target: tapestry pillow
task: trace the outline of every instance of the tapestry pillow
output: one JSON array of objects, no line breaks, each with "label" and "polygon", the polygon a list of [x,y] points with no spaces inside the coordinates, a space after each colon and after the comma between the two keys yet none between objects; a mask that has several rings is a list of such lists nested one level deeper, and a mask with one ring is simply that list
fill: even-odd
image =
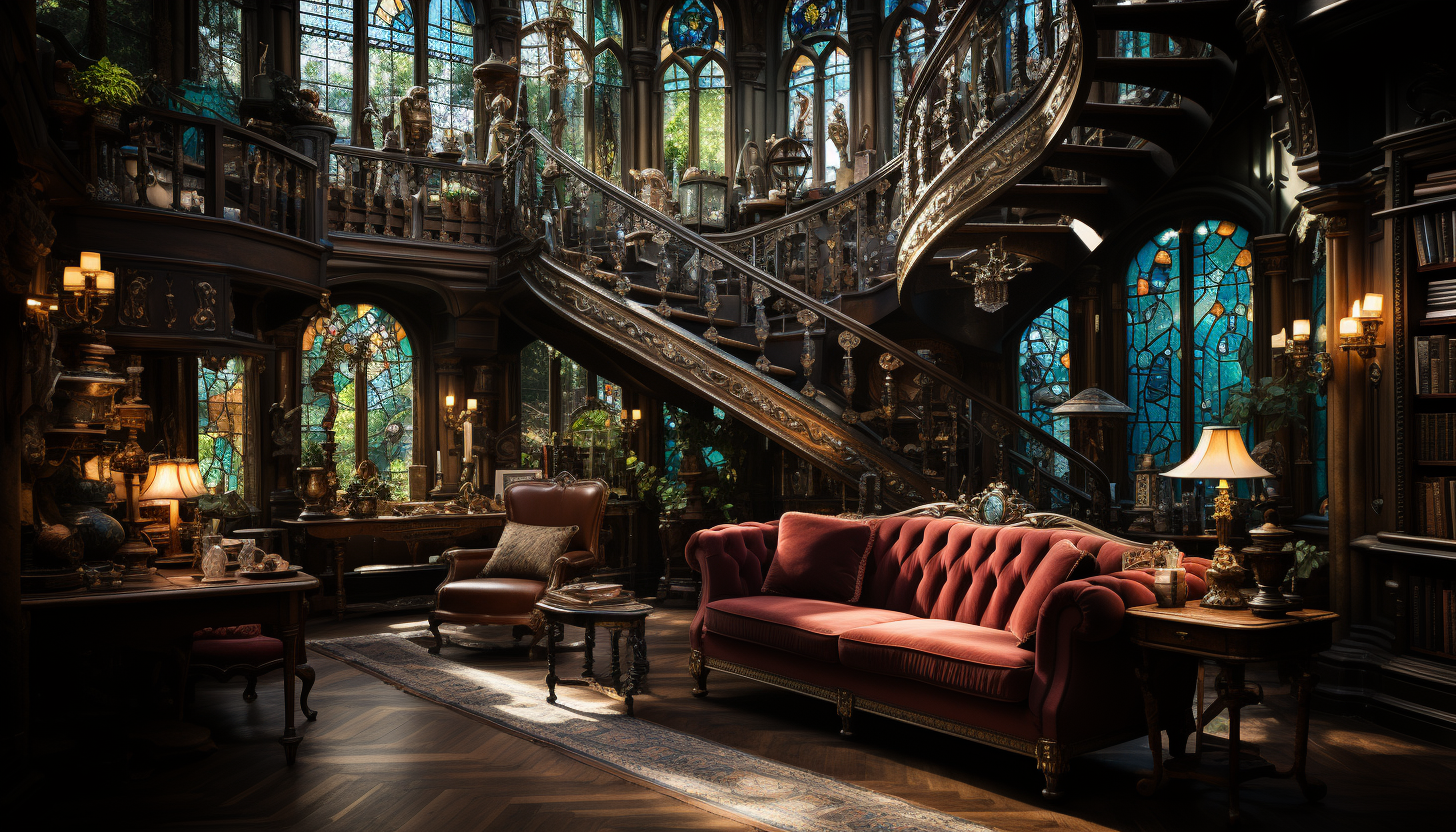
[{"label": "tapestry pillow", "polygon": [[1037,566],[1012,610],[1006,629],[1018,638],[1019,646],[1033,650],[1037,623],[1042,606],[1055,588],[1066,581],[1088,577],[1098,574],[1098,567],[1095,559],[1091,554],[1079,549],[1070,540],[1061,540],[1054,544]]},{"label": "tapestry pillow", "polygon": [[778,526],[777,548],[761,591],[767,594],[849,603],[857,603],[862,589],[864,574],[876,530],[875,523],[805,513],[791,512],[783,515]]},{"label": "tapestry pillow", "polygon": [[578,526],[555,527],[527,525],[508,521],[492,556],[481,570],[479,578],[512,578],[547,581],[554,561],[565,553],[570,542],[579,530]]}]

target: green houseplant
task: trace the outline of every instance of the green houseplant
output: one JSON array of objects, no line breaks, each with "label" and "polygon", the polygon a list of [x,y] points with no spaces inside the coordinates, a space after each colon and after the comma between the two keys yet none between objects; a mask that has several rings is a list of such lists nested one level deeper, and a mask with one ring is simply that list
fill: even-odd
[{"label": "green houseplant", "polygon": [[99,125],[118,132],[122,112],[133,105],[141,95],[141,89],[130,72],[126,69],[110,62],[108,58],[104,57],[94,64],[74,74],[72,80],[73,87],[84,103],[95,106],[95,117]]},{"label": "green houseplant", "polygon": [[451,185],[442,192],[441,204],[443,216],[448,219],[458,219],[460,215],[460,205],[463,193],[459,185]]},{"label": "green houseplant", "polygon": [[479,218],[479,211],[480,195],[478,191],[470,188],[465,188],[462,192],[463,196],[462,213],[465,219],[475,220]]},{"label": "green houseplant", "polygon": [[1240,425],[1250,423],[1257,415],[1268,419],[1264,426],[1270,433],[1288,426],[1303,427],[1307,399],[1318,392],[1318,385],[1315,380],[1305,377],[1292,378],[1287,374],[1279,378],[1264,377],[1253,384],[1249,390],[1235,390],[1230,395],[1223,414],[1225,424]]}]

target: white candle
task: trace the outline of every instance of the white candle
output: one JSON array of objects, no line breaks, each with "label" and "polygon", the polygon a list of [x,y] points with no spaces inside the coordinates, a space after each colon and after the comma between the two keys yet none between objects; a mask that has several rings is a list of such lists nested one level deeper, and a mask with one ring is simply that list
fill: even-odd
[{"label": "white candle", "polygon": [[469,421],[464,421],[464,453],[462,459],[462,466],[467,463],[473,460],[473,424]]},{"label": "white candle", "polygon": [[436,461],[436,473],[443,473],[442,451],[437,450]]}]

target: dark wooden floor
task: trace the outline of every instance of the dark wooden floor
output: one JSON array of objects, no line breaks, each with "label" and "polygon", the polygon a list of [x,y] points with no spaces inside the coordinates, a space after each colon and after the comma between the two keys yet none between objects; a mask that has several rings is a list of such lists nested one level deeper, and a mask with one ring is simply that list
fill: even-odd
[{"label": "dark wooden floor", "polygon": [[[211,727],[218,749],[209,754],[173,763],[116,760],[113,780],[77,779],[77,771],[95,772],[98,760],[51,752],[18,809],[25,829],[103,828],[361,830],[530,830],[741,829],[746,828],[412,696],[325,657],[312,656],[319,677],[310,703],[321,712],[317,723],[305,723],[298,764],[286,769],[278,743],[280,675],[267,676],[251,706],[241,700],[241,684],[200,683],[190,720]],[[649,624],[653,690],[637,702],[637,716],[1005,830],[1223,830],[1226,803],[1221,792],[1197,783],[1177,782],[1153,799],[1135,795],[1135,771],[1147,764],[1146,742],[1134,742],[1075,761],[1069,800],[1052,806],[1039,797],[1042,780],[1031,760],[885,720],[861,716],[854,740],[840,739],[831,705],[715,673],[709,699],[692,699],[686,668],[686,609],[655,613]],[[1321,805],[1306,805],[1288,782],[1253,783],[1244,791],[1245,828],[1293,830],[1450,829],[1456,753],[1355,719],[1316,716],[1311,727],[1311,771],[1330,785],[1329,797]],[[1267,679],[1268,705],[1246,709],[1245,738],[1264,745],[1267,755],[1284,764],[1292,702]],[[311,622],[310,639],[421,628],[417,615]],[[539,682],[544,663],[448,646],[442,655]]]}]

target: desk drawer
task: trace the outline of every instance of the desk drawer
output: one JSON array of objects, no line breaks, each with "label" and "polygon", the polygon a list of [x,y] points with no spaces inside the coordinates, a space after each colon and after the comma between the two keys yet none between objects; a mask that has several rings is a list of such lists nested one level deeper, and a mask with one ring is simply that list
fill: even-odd
[{"label": "desk drawer", "polygon": [[1199,626],[1173,621],[1150,620],[1145,622],[1141,639],[1151,643],[1215,654],[1225,653],[1227,645],[1226,633],[1217,628]]}]

